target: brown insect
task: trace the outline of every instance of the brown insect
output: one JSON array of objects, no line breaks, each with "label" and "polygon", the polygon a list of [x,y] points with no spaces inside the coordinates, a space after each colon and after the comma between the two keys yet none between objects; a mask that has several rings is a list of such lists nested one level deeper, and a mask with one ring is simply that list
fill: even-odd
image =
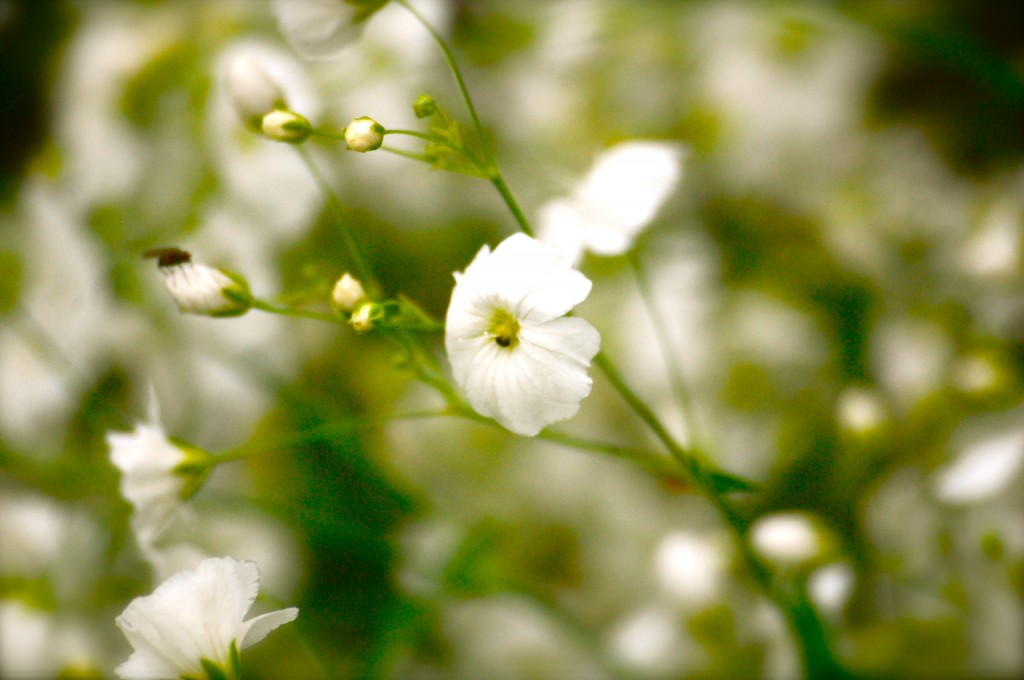
[{"label": "brown insect", "polygon": [[188,252],[175,247],[159,247],[146,250],[142,255],[145,258],[156,258],[159,267],[168,267],[190,262],[192,255]]}]

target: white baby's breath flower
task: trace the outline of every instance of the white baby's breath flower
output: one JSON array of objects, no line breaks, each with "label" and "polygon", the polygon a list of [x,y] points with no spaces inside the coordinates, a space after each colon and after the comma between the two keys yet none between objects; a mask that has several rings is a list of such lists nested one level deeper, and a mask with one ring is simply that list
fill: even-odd
[{"label": "white baby's breath flower", "polygon": [[126,679],[175,678],[184,677],[215,677],[207,671],[211,664],[221,671],[220,677],[240,678],[239,651],[261,641],[270,631],[297,618],[298,608],[289,608],[268,613],[243,621],[259,591],[259,571],[255,562],[223,557],[206,559],[195,570],[178,573],[166,580],[150,595],[134,599],[115,621],[134,649],[130,658],[116,669],[117,676]]},{"label": "white baby's breath flower", "polygon": [[196,492],[209,472],[209,454],[197,448],[170,441],[160,421],[158,404],[155,395],[150,393],[149,422],[139,422],[133,432],[109,432],[106,437],[112,462],[122,472],[121,493],[133,506],[132,528],[140,544],[144,547],[152,545],[182,511],[183,500]]},{"label": "white baby's breath flower", "polygon": [[246,125],[255,130],[259,130],[264,116],[275,109],[286,108],[285,96],[281,88],[260,62],[250,54],[241,54],[233,59],[228,66],[225,78],[225,86],[230,102]]},{"label": "white baby's breath flower", "polygon": [[587,174],[568,196],[555,199],[542,206],[539,212],[538,237],[577,262],[585,250],[601,255],[609,256],[622,254],[630,248],[636,235],[653,219],[681,177],[684,147],[674,143],[647,141],[627,141],[619,144],[600,154]]},{"label": "white baby's breath flower", "polygon": [[286,40],[299,55],[308,60],[327,60],[337,57],[359,38],[366,21],[377,11],[385,6],[389,0],[273,0],[272,8],[279,27]]},{"label": "white baby's breath flower", "polygon": [[241,277],[192,260],[190,253],[176,248],[160,248],[145,252],[145,256],[157,258],[159,270],[163,274],[165,285],[181,312],[211,316],[237,316],[246,313],[252,305],[252,297],[247,282]]},{"label": "white baby's breath flower", "polygon": [[592,283],[552,248],[520,233],[504,240],[493,252],[485,245],[464,272],[455,274],[456,281],[447,314],[445,344],[455,380],[478,413],[493,418],[514,433],[533,436],[548,425],[574,416],[581,400],[589,394],[592,383],[587,370],[600,345],[600,335],[587,321],[565,315],[588,296]]}]

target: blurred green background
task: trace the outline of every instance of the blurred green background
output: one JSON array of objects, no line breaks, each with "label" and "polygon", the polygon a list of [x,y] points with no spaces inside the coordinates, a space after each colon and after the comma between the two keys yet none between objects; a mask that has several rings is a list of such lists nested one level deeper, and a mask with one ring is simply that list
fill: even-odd
[{"label": "blurred green background", "polygon": [[[113,618],[163,577],[137,551],[104,436],[144,418],[151,384],[169,434],[214,452],[309,432],[299,444],[219,468],[192,504],[196,516],[181,550],[256,559],[264,576],[260,607],[299,606],[300,618],[242,656],[246,677],[799,677],[799,655],[780,615],[756,589],[708,500],[620,461],[452,418],[392,422],[317,435],[321,426],[442,405],[404,370],[387,339],[341,327],[256,313],[225,320],[178,315],[144,249],[172,244],[245,274],[259,295],[324,307],[333,281],[351,266],[323,197],[290,147],[259,138],[239,124],[222,89],[229,57],[253,49],[279,63],[291,107],[328,128],[366,114],[393,128],[417,128],[411,104],[426,91],[459,117],[459,98],[435,44],[401,7],[390,5],[372,18],[361,40],[336,61],[304,62],[288,49],[266,3],[244,0],[0,1],[0,573],[0,676],[108,677],[130,651]],[[689,2],[613,0],[413,1],[451,42],[510,186],[531,219],[542,202],[566,193],[600,150],[626,139],[677,140],[689,146],[683,181],[635,249],[697,408],[700,430],[718,464],[762,484],[739,501],[749,517],[795,509],[813,516],[830,550],[820,566],[841,566],[840,590],[812,590],[840,662],[856,674],[908,677],[1011,677],[1024,673],[1024,444],[1022,242],[1024,199],[1024,5],[1006,2]],[[513,232],[516,224],[486,182],[435,170],[383,152],[353,155],[336,143],[309,141],[310,155],[330,180],[389,295],[406,294],[443,318],[454,279],[479,249]],[[595,287],[577,313],[592,322],[633,387],[675,428],[679,419],[653,327],[625,258],[588,258],[580,265]],[[577,417],[555,429],[623,446],[659,448],[600,376]],[[722,560],[708,569],[666,567],[667,544],[681,536],[714,548]]]}]

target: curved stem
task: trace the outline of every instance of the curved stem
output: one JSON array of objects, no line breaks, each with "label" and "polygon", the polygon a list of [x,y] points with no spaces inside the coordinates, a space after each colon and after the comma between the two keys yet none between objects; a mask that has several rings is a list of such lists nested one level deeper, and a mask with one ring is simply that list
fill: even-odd
[{"label": "curved stem", "polygon": [[509,189],[496,165],[494,165],[492,171],[491,182],[497,189],[519,225],[521,230],[529,236],[533,237],[535,234],[528,220],[515,199],[510,189]]},{"label": "curved stem", "polygon": [[697,423],[696,411],[693,398],[686,384],[682,369],[675,355],[671,350],[670,334],[666,325],[656,306],[652,287],[635,253],[630,252],[627,258],[633,272],[641,299],[653,326],[658,344],[669,373],[670,388],[681,414],[688,438],[694,447],[700,447],[701,438]]},{"label": "curved stem", "polygon": [[432,164],[432,160],[426,155],[394,148],[382,146],[380,150],[410,159],[424,162],[428,164]]},{"label": "curved stem", "polygon": [[357,430],[374,428],[390,422],[430,418],[449,414],[448,409],[440,410],[435,409],[384,414],[370,417],[366,416],[350,418],[342,421],[326,424],[297,434],[285,436],[268,443],[264,442],[244,445],[216,454],[211,461],[215,465],[240,460],[253,456],[272,452],[289,450],[313,440],[336,434],[342,434]]},{"label": "curved stem", "polygon": [[389,129],[384,130],[384,135],[404,135],[419,138],[428,141],[432,141],[433,138],[428,134],[419,131],[399,129]]},{"label": "curved stem", "polygon": [[484,152],[488,159],[490,155],[486,150],[482,125],[453,54],[443,38],[429,22],[406,0],[397,0],[399,4],[406,8],[419,22],[431,36],[438,45],[453,76],[463,101],[482,146],[485,148]]}]

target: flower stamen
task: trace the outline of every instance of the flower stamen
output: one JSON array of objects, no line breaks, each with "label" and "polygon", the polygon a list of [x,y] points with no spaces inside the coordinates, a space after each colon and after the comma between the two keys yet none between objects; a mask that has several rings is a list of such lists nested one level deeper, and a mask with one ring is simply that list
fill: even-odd
[{"label": "flower stamen", "polygon": [[488,333],[501,348],[511,348],[518,343],[518,335],[520,327],[518,320],[511,314],[505,310],[499,308],[493,315]]}]

